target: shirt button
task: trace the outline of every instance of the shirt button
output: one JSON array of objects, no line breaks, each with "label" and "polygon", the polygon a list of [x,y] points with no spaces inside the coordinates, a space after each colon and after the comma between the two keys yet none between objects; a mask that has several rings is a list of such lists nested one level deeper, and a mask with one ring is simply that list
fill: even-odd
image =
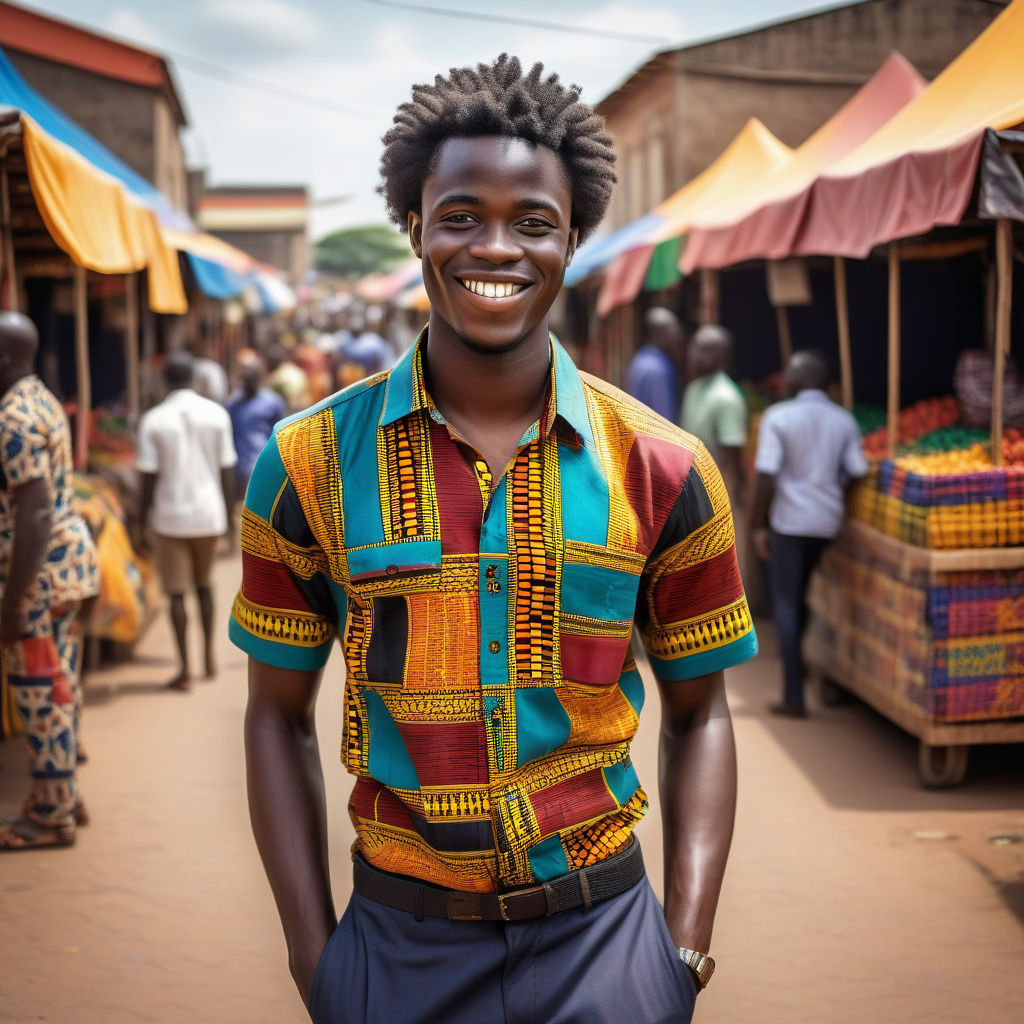
[{"label": "shirt button", "polygon": [[395,576],[398,572],[398,566],[394,564],[386,566],[386,574],[389,576]]},{"label": "shirt button", "polygon": [[491,653],[496,654],[500,651],[500,644],[497,640],[493,640],[489,643],[488,648]]}]

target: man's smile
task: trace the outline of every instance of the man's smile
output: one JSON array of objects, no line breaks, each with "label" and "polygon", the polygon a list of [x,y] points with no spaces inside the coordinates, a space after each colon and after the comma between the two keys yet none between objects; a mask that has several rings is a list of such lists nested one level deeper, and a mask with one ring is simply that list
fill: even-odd
[{"label": "man's smile", "polygon": [[500,277],[467,276],[455,276],[464,289],[476,296],[488,299],[506,301],[513,298],[531,286],[531,282],[520,279],[516,280],[506,276]]}]

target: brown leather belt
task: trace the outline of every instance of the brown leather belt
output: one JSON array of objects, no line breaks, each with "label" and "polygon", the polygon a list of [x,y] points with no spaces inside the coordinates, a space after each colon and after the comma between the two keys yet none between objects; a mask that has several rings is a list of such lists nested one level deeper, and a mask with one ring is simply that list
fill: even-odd
[{"label": "brown leather belt", "polygon": [[583,869],[563,875],[537,886],[497,893],[474,893],[442,888],[373,868],[358,854],[354,855],[354,889],[359,895],[392,908],[414,914],[418,921],[425,916],[453,920],[478,921],[519,921],[542,917],[583,906],[588,907],[626,891],[643,878],[645,872],[639,842],[633,837],[627,850]]}]

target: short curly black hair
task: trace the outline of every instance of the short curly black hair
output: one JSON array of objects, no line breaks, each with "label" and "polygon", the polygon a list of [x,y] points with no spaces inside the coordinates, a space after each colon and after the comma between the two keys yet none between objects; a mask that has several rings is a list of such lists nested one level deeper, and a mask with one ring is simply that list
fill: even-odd
[{"label": "short curly black hair", "polygon": [[572,204],[571,224],[578,229],[580,243],[598,226],[608,205],[616,179],[613,145],[602,118],[580,99],[580,87],[562,85],[557,74],[544,75],[543,65],[537,62],[525,76],[518,58],[502,53],[493,64],[451,69],[448,77],[436,76],[433,85],[422,84],[413,86],[412,101],[399,106],[392,128],[383,136],[384,149],[380,164],[381,183],[378,190],[385,199],[391,219],[404,230],[410,210],[420,212],[423,182],[432,169],[440,144],[448,138],[499,135],[523,139],[531,144],[547,146],[560,156],[571,184]]}]

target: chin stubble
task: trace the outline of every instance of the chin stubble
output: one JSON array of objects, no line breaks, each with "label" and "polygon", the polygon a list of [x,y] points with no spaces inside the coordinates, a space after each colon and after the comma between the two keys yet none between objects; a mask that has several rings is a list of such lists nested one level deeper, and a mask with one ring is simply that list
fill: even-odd
[{"label": "chin stubble", "polygon": [[495,356],[507,354],[518,348],[526,339],[530,332],[526,331],[508,342],[498,346],[489,345],[462,333],[455,332],[459,340],[467,349],[475,354],[486,356]]}]

